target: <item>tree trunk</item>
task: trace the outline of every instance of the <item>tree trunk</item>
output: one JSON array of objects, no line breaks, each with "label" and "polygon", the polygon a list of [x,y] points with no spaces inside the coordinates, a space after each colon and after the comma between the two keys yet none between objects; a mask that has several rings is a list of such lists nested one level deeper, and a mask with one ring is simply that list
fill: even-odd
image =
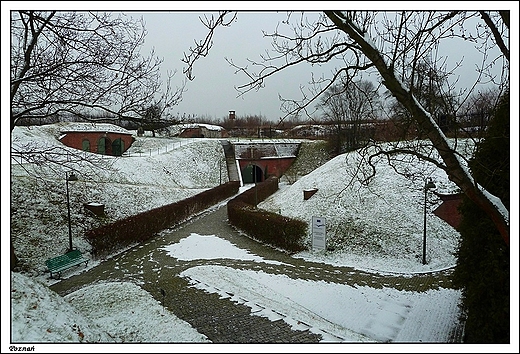
[{"label": "tree trunk", "polygon": [[403,87],[401,83],[396,77],[393,69],[388,67],[377,49],[367,42],[364,37],[355,26],[342,16],[340,18],[335,12],[329,11],[325,11],[325,13],[339,29],[343,31],[351,37],[360,47],[363,53],[375,66],[383,78],[383,84],[393,95],[411,114],[413,118],[422,129],[439,153],[447,168],[448,178],[452,181],[477,205],[484,210],[494,223],[497,229],[500,233],[505,243],[509,246],[509,223],[508,216],[502,215],[501,210],[499,205],[495,205],[491,199],[480,189],[465,166],[463,166],[458,157],[450,146],[445,136],[434,121],[431,116],[419,103],[412,94]]}]

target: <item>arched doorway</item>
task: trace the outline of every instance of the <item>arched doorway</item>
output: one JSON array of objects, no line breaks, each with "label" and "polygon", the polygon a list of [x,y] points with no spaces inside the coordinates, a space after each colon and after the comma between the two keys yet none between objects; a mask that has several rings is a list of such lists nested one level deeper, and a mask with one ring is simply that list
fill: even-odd
[{"label": "arched doorway", "polygon": [[253,164],[248,164],[242,171],[242,177],[243,183],[258,183],[263,181],[264,179],[263,173],[262,169],[258,166]]},{"label": "arched doorway", "polygon": [[112,144],[112,155],[115,156],[120,156],[123,154],[124,150],[124,141],[120,138],[119,138],[115,140],[114,141]]},{"label": "arched doorway", "polygon": [[112,147],[109,139],[105,137],[101,137],[98,141],[97,152],[100,154],[106,155],[110,155],[111,153]]},{"label": "arched doorway", "polygon": [[84,139],[82,142],[82,150],[85,151],[90,152],[90,141],[88,139]]}]

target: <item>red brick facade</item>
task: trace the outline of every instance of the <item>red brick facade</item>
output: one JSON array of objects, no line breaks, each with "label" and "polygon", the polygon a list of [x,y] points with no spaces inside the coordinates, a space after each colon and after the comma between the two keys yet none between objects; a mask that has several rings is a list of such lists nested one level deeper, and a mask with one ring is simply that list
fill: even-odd
[{"label": "red brick facade", "polygon": [[179,135],[179,137],[186,138],[221,138],[228,137],[227,131],[221,127],[202,124],[201,125],[193,124],[183,128],[183,129]]},{"label": "red brick facade", "polygon": [[434,210],[434,214],[445,221],[457,230],[461,220],[461,216],[458,210],[458,206],[459,206],[462,200],[462,195],[460,194],[447,195],[437,194],[443,202],[441,205]]},{"label": "red brick facade", "polygon": [[238,160],[239,162],[240,170],[242,174],[249,164],[253,164],[262,171],[262,179],[256,181],[259,182],[263,181],[271,176],[281,177],[293,163],[296,157],[279,157],[277,158],[264,158],[252,160],[246,159],[242,159]]},{"label": "red brick facade", "polygon": [[134,139],[131,134],[129,134],[118,132],[83,131],[70,131],[68,132],[64,132],[60,139],[61,142],[66,145],[80,150],[107,155],[119,156],[127,150],[132,144]]},{"label": "red brick facade", "polygon": [[182,134],[179,134],[179,137],[186,138],[198,138],[203,137],[203,135],[201,129],[198,127],[194,128],[187,128],[180,133]]}]

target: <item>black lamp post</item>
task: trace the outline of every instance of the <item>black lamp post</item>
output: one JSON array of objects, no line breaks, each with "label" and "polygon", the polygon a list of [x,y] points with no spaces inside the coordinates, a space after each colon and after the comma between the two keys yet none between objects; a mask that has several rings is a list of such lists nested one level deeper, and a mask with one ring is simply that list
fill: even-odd
[{"label": "black lamp post", "polygon": [[422,265],[426,264],[426,212],[427,192],[428,190],[436,187],[431,178],[430,177],[427,183],[425,181],[424,191],[425,195],[424,202],[424,225],[423,242],[423,246]]},{"label": "black lamp post", "polygon": [[68,223],[69,243],[69,252],[73,250],[72,245],[72,241],[71,222],[70,206],[69,195],[69,188],[68,186],[69,182],[73,182],[78,180],[78,178],[73,174],[75,173],[70,173],[70,175],[67,175],[66,182],[66,190],[68,213]]},{"label": "black lamp post", "polygon": [[256,208],[258,203],[257,186],[257,177],[256,168],[252,161],[253,161],[254,157],[253,152],[253,147],[250,147],[251,151],[251,158],[250,164],[253,178],[255,186],[255,208]]}]

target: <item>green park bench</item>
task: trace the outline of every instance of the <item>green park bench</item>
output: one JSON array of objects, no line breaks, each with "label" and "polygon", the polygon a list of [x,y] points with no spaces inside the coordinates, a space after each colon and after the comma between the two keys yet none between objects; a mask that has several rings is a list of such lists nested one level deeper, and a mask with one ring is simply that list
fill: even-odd
[{"label": "green park bench", "polygon": [[53,274],[58,274],[58,279],[61,275],[61,272],[76,265],[83,263],[85,263],[85,267],[88,263],[88,259],[83,257],[82,253],[78,250],[74,250],[62,255],[48,259],[45,263],[50,273],[51,278],[53,278]]}]

